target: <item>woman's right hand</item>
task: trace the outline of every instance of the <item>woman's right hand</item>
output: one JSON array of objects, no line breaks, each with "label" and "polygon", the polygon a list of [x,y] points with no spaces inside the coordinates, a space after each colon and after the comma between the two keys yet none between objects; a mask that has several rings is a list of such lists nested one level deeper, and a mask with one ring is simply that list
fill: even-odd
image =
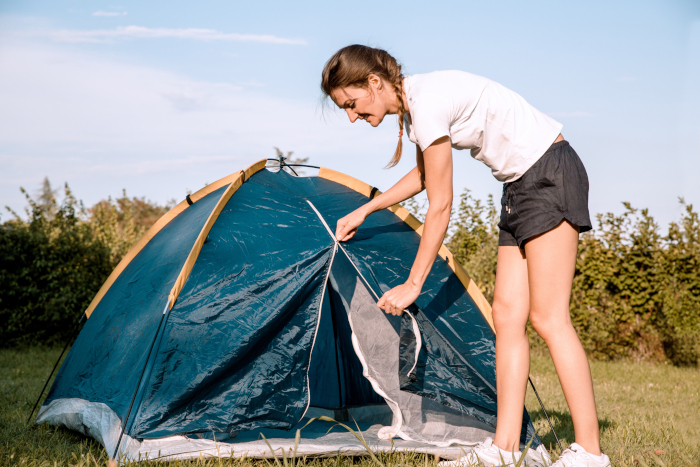
[{"label": "woman's right hand", "polygon": [[336,231],[335,236],[338,241],[346,241],[352,238],[357,231],[357,229],[364,221],[368,215],[367,211],[364,206],[363,206],[350,213],[337,221]]}]

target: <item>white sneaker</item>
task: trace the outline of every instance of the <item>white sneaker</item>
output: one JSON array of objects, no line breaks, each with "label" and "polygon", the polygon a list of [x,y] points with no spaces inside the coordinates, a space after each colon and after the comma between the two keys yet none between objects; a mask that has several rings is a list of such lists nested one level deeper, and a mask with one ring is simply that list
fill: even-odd
[{"label": "white sneaker", "polygon": [[[490,467],[500,467],[515,466],[523,455],[520,451],[513,453],[509,451],[505,451],[494,445],[491,438],[487,438],[485,441],[474,446],[470,450],[465,456],[453,461],[443,461],[438,464],[438,467],[475,467],[479,466]],[[529,449],[519,467],[531,466],[529,467],[545,467],[551,465],[551,460],[546,450],[542,445],[535,449]]]},{"label": "white sneaker", "polygon": [[529,467],[549,467],[552,463],[551,458],[545,447],[542,444],[535,449],[528,449],[525,455],[525,464]]},{"label": "white sneaker", "polygon": [[576,443],[572,443],[561,455],[559,458],[551,467],[612,467],[608,456],[601,453],[601,456],[596,456],[587,452],[584,448]]}]

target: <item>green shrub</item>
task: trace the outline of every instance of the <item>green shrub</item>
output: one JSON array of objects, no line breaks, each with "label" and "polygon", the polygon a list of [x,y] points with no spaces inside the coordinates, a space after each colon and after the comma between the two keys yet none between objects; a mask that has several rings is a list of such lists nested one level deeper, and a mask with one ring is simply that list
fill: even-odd
[{"label": "green shrub", "polygon": [[[700,229],[700,221],[692,205],[684,205],[685,209],[680,222],[670,224],[667,235],[662,235],[657,224],[646,209],[638,210],[624,202],[625,211],[620,215],[607,213],[597,215],[597,229],[581,236],[570,305],[572,321],[589,356],[596,359],[669,360],[678,365],[700,365]],[[491,197],[485,204],[466,191],[461,196],[460,204],[452,219],[452,234],[447,243],[456,258],[466,269],[489,301],[493,301],[498,237],[498,215]],[[533,347],[544,347],[544,343],[529,326]]]},{"label": "green shrub", "polygon": [[662,268],[664,251],[658,227],[646,210],[639,212],[625,202],[625,212],[618,216],[612,214],[598,215],[598,228],[596,232],[584,234],[580,243],[570,307],[572,320],[586,349],[592,357],[602,359],[628,357],[638,360],[647,359],[657,360],[663,358],[663,348],[657,320],[662,306],[663,274]]},{"label": "green shrub", "polygon": [[59,206],[53,196],[35,201],[27,195],[29,220],[25,221],[18,217],[0,225],[0,283],[4,284],[0,289],[0,346],[7,347],[31,344],[54,345],[66,340],[85,309],[112,269],[108,247],[94,236],[90,225],[80,219],[82,211],[66,184],[64,202]]},{"label": "green shrub", "polygon": [[687,205],[681,200],[685,211],[680,223],[671,223],[666,240],[666,252],[663,263],[665,278],[662,307],[658,325],[663,337],[665,353],[675,364],[700,366],[700,220],[697,212],[693,211],[692,205]]},{"label": "green shrub", "polygon": [[110,198],[100,201],[87,211],[89,221],[95,237],[103,242],[110,250],[110,261],[116,266],[124,255],[138,242],[146,231],[164,214],[170,209],[172,202],[163,207],[142,198],[129,198],[124,191],[121,197],[114,200]]},{"label": "green shrub", "polygon": [[490,194],[485,204],[480,200],[473,198],[469,190],[465,190],[460,197],[460,202],[456,212],[452,217],[451,223],[452,233],[447,244],[449,249],[477,284],[489,303],[493,303],[493,296],[495,281],[496,262],[498,246],[498,216],[493,198]]},{"label": "green shrub", "polygon": [[168,210],[168,206],[160,206],[140,198],[128,198],[124,192],[121,198],[103,200],[86,211],[75,198],[66,184],[63,202],[59,205],[49,183],[46,179],[40,193],[35,200],[23,190],[28,203],[25,220],[15,214],[13,219],[0,225],[0,280],[3,286],[0,290],[0,348],[28,345],[60,345],[68,339],[74,326],[108,276],[121,259],[155,221]]},{"label": "green shrub", "polygon": [[[581,235],[570,306],[572,321],[588,354],[597,359],[669,360],[678,365],[700,365],[700,219],[692,206],[681,201],[685,210],[679,222],[670,224],[667,234],[661,235],[658,225],[646,210],[637,210],[627,203],[621,216],[608,213],[597,215],[597,230]],[[52,345],[65,341],[73,326],[113,268],[154,222],[170,208],[138,198],[107,199],[86,210],[75,199],[66,185],[64,201],[59,205],[47,179],[37,199],[27,196],[27,221],[18,216],[0,226],[0,347],[32,344]],[[478,285],[489,301],[493,300],[498,242],[498,213],[492,196],[484,202],[473,197],[468,190],[461,195],[459,205],[453,214],[447,245]],[[425,206],[409,199],[404,205],[420,219],[424,219]],[[536,348],[545,346],[530,327],[528,331]]]}]

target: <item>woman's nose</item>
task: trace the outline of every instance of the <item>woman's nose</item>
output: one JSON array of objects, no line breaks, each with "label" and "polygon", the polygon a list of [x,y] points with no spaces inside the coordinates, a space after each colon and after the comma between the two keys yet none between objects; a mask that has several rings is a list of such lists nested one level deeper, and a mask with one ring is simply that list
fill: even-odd
[{"label": "woman's nose", "polygon": [[358,116],[358,114],[351,109],[349,108],[347,108],[345,109],[348,115],[349,120],[353,123],[357,120]]}]

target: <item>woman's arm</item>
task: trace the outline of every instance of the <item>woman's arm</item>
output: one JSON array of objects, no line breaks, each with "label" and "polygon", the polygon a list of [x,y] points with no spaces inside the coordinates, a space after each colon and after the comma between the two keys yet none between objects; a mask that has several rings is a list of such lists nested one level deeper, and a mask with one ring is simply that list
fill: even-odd
[{"label": "woman's arm", "polygon": [[348,215],[338,220],[336,230],[336,238],[340,241],[346,241],[353,237],[358,228],[371,213],[384,209],[407,199],[424,190],[425,186],[423,166],[422,160],[423,156],[420,148],[416,145],[417,153],[417,166],[408,173],[386,192],[381,194]]},{"label": "woman's arm", "polygon": [[453,195],[452,182],[452,160],[451,145],[448,137],[441,137],[424,151],[422,161],[425,187],[427,191],[429,206],[417,255],[406,283],[398,286],[386,292],[378,302],[378,306],[386,312],[396,315],[402,314],[404,309],[414,302],[418,297],[443,241],[449,222],[451,212]]}]

